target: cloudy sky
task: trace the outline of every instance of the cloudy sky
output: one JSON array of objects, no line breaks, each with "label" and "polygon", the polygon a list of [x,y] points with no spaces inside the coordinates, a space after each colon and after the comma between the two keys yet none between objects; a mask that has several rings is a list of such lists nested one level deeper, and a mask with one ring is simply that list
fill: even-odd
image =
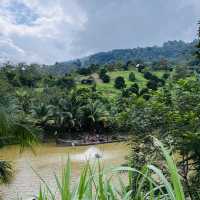
[{"label": "cloudy sky", "polygon": [[71,59],[88,55],[92,53],[119,48],[132,48],[142,46],[160,45],[164,42],[170,40],[178,40],[191,41],[196,38],[197,21],[200,20],[200,0],[0,0],[0,61],[9,60],[16,62],[35,62],[49,64],[59,61],[65,61]]}]

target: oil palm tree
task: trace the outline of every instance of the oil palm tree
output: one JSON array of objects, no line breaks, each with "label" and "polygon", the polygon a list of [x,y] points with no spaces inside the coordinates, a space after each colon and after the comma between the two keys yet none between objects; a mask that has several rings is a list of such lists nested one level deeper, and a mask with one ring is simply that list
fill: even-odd
[{"label": "oil palm tree", "polygon": [[51,115],[52,115],[52,111],[53,107],[52,105],[47,105],[43,103],[39,103],[39,104],[33,106],[32,109],[31,114],[32,112],[32,116],[36,121],[37,122],[34,122],[40,126],[45,126],[45,125],[48,121],[49,120]]},{"label": "oil palm tree", "polygon": [[54,126],[56,129],[59,135],[64,133],[66,132],[70,132],[71,128],[73,128],[75,126],[76,120],[74,115],[72,111],[68,102],[64,99],[60,99],[58,105],[54,106],[51,107],[50,114],[50,118],[53,122]]},{"label": "oil palm tree", "polygon": [[26,91],[22,89],[16,91],[16,96],[18,100],[18,104],[20,105],[22,110],[26,113],[28,113],[30,109],[30,101],[31,103],[30,98],[30,96],[27,91]]},{"label": "oil palm tree", "polygon": [[95,132],[96,132],[96,128],[97,124],[101,123],[104,127],[105,126],[109,119],[109,114],[102,102],[98,101],[95,101],[89,100],[88,104],[84,105],[85,106],[80,107],[79,112],[79,117],[82,124],[83,125],[90,126],[91,130]]}]

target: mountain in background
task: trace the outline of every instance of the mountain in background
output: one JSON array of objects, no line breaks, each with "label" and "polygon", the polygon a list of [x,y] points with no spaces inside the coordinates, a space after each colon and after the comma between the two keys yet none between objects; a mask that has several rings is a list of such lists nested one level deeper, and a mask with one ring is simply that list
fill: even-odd
[{"label": "mountain in background", "polygon": [[169,41],[165,43],[161,47],[157,46],[141,48],[140,47],[131,49],[118,49],[106,52],[102,52],[91,55],[83,58],[65,62],[58,62],[53,65],[48,66],[48,71],[52,73],[61,74],[66,73],[74,69],[83,67],[87,67],[93,64],[99,65],[112,64],[120,61],[121,62],[134,61],[136,62],[140,60],[144,62],[151,62],[158,61],[162,59],[166,59],[171,62],[178,64],[182,64],[187,63],[192,60],[193,54],[195,50],[195,45],[197,42],[195,39],[192,43],[188,43],[181,41]]}]

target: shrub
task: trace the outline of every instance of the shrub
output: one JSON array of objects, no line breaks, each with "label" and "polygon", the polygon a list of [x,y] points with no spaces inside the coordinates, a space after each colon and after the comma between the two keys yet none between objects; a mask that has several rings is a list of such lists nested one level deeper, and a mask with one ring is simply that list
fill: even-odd
[{"label": "shrub", "polygon": [[144,78],[148,80],[153,79],[153,74],[152,73],[147,71],[147,72],[144,73]]},{"label": "shrub", "polygon": [[144,98],[147,102],[149,100],[151,96],[147,93],[143,94],[142,98],[143,96],[143,100]]},{"label": "shrub", "polygon": [[57,86],[62,87],[60,88],[65,88],[70,89],[74,87],[76,83],[75,82],[74,78],[69,76],[70,77],[66,76],[65,77],[59,78],[57,81]]},{"label": "shrub", "polygon": [[100,79],[104,79],[102,78],[106,75],[107,71],[105,68],[103,68],[100,70],[99,77]]},{"label": "shrub", "polygon": [[124,71],[128,71],[129,69],[128,65],[124,64],[126,65],[122,65],[124,66],[122,67]]},{"label": "shrub", "polygon": [[120,76],[116,78],[115,81],[115,86],[114,84],[115,88],[120,89],[122,89],[126,87],[125,81],[123,77]]},{"label": "shrub", "polygon": [[154,80],[155,82],[159,82],[160,80],[156,75],[152,75],[151,79],[149,80]]},{"label": "shrub", "polygon": [[140,96],[143,96],[141,95],[145,94],[149,92],[148,88],[142,88],[140,92]]},{"label": "shrub", "polygon": [[161,87],[165,85],[165,80],[161,79],[157,80],[159,81],[158,83],[158,87],[159,86]]},{"label": "shrub", "polygon": [[124,97],[128,97],[132,94],[131,93],[129,89],[123,89],[122,92],[122,96]]},{"label": "shrub", "polygon": [[81,69],[77,69],[77,74],[78,72],[81,76],[82,75],[86,76],[91,74],[92,72],[90,68],[79,68]]},{"label": "shrub", "polygon": [[136,79],[135,75],[132,71],[129,75],[129,81],[130,81],[134,82]]},{"label": "shrub", "polygon": [[104,83],[109,83],[110,81],[110,76],[106,74],[101,78]]},{"label": "shrub", "polygon": [[169,78],[170,76],[170,74],[166,73],[164,73],[162,77],[164,78],[162,79],[166,79],[165,80]]},{"label": "shrub", "polygon": [[137,83],[136,83],[132,85],[131,86],[129,89],[132,93],[139,94],[139,87]]},{"label": "shrub", "polygon": [[148,88],[153,90],[157,90],[158,84],[155,80],[150,80],[149,82],[148,80],[147,86]]}]

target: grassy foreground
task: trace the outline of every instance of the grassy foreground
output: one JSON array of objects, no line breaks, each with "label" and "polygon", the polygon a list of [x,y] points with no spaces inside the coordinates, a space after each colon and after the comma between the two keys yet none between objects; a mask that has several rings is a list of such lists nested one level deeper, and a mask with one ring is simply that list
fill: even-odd
[{"label": "grassy foreground", "polygon": [[[158,146],[164,157],[167,171],[168,171],[169,177],[166,177],[161,170],[157,167],[153,165],[147,164],[141,172],[133,168],[127,167],[120,167],[112,171],[112,175],[116,177],[118,176],[119,182],[118,186],[114,184],[111,178],[107,176],[100,166],[100,164],[98,165],[97,170],[88,163],[84,168],[80,176],[78,183],[72,187],[71,170],[70,161],[68,160],[67,164],[62,173],[61,179],[55,175],[55,177],[59,194],[61,200],[142,200],[146,199],[155,200],[185,200],[183,189],[176,165],[168,150],[158,140],[154,139],[155,144]],[[57,194],[55,194],[44,180],[40,177],[43,184],[39,192],[37,200],[57,200]],[[122,172],[128,172],[129,181],[125,185],[119,175]],[[137,183],[136,189],[133,193],[132,189],[132,182]],[[137,180],[132,179],[133,174],[137,174]],[[156,177],[157,180],[160,180],[158,184],[152,177]]]}]

